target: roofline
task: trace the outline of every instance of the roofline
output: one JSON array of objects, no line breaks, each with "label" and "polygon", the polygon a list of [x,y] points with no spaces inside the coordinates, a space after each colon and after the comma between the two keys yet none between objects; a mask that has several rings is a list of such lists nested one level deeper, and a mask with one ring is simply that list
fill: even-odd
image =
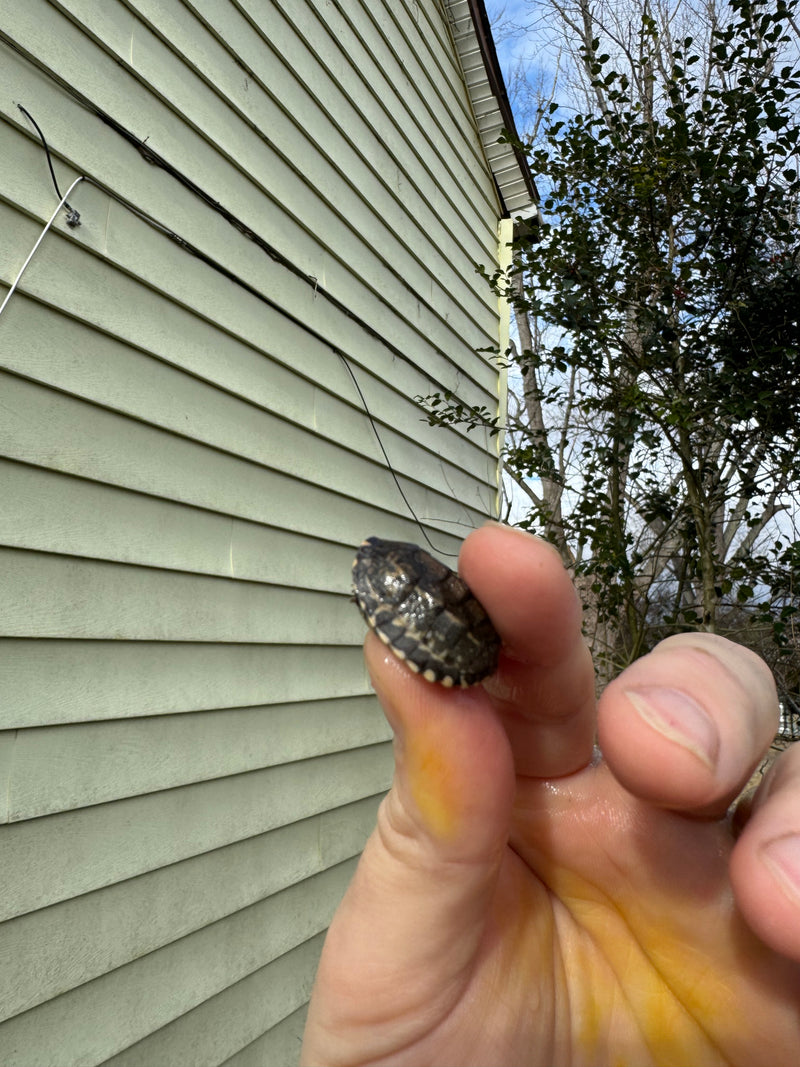
[{"label": "roofline", "polygon": [[[484,0],[444,0],[485,154],[491,168],[500,201],[503,217],[538,216],[539,195],[526,157],[518,143],[519,138],[498,59]],[[510,134],[513,143],[497,143],[503,130]]]},{"label": "roofline", "polygon": [[532,199],[538,204],[539,196],[529,165],[527,157],[518,145],[520,140],[499,61],[484,0],[468,0],[471,9],[481,51],[483,57],[490,86],[497,100],[505,128],[512,136],[515,143],[512,145]]}]

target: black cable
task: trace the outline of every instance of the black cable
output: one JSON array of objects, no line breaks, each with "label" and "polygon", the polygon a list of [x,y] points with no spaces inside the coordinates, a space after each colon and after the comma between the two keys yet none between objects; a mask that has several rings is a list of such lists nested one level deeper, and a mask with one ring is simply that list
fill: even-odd
[{"label": "black cable", "polygon": [[410,513],[413,517],[428,545],[437,553],[452,558],[457,558],[457,553],[445,552],[434,545],[413,508],[401,485],[392,465],[377,429],[375,421],[371,413],[359,383],[352,369],[348,360],[343,353],[337,352],[351,377],[359,396],[389,470],[397,488]]},{"label": "black cable", "polygon": [[[60,202],[63,198],[57,180],[52,161],[50,150],[44,135],[37,122],[26,108],[19,104],[18,109],[25,115],[35,128],[39,136],[45,151],[48,164],[54,187]],[[67,213],[67,224],[73,228],[80,225],[80,214],[66,201],[64,201],[64,206]]]}]

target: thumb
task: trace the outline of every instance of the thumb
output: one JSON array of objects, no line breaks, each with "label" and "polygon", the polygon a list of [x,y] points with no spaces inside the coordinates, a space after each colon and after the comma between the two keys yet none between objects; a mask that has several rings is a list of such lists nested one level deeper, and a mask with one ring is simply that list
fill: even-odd
[{"label": "thumb", "polygon": [[427,856],[434,865],[451,862],[491,864],[506,844],[514,786],[514,771],[508,738],[482,687],[452,690],[425,681],[405,669],[371,633],[365,648],[366,661],[376,692],[394,733],[395,779],[381,811],[381,830],[389,835],[382,843],[399,859],[411,860],[416,868]]},{"label": "thumb", "polygon": [[[482,688],[446,689],[412,674],[370,633],[364,650],[376,691],[395,734],[396,769],[392,788],[381,806],[376,829],[367,844],[351,884],[329,930],[317,976],[306,1034],[315,1033],[329,1060],[335,1046],[356,1040],[365,1061],[414,1042],[445,1018],[463,992],[479,948],[508,835],[514,791],[513,762],[507,737]],[[313,1062],[317,1049],[304,1048],[304,1062]]]}]

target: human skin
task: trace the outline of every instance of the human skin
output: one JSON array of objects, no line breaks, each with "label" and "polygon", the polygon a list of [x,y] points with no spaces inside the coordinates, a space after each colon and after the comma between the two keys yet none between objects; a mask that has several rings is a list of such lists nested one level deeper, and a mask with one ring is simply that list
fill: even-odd
[{"label": "human skin", "polygon": [[488,611],[504,643],[498,673],[482,686],[450,691],[416,677],[370,634],[364,646],[369,672],[395,736],[396,774],[360,863],[328,933],[309,1010],[301,1061],[304,1067],[375,1064],[445,1067],[558,1067],[562,1065],[795,1067],[800,1060],[800,745],[783,755],[767,775],[751,807],[732,819],[728,811],[777,730],[777,699],[771,674],[755,654],[711,634],[686,634],[668,639],[617,677],[596,703],[592,666],[580,632],[580,604],[557,555],[547,544],[520,532],[491,524],[471,534],[462,547],[459,570]]}]

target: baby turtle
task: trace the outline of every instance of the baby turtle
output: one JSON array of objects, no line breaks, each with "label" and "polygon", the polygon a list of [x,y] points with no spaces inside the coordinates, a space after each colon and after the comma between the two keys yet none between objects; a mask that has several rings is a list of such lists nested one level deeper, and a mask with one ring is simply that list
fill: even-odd
[{"label": "baby turtle", "polygon": [[474,685],[493,672],[497,665],[500,640],[486,612],[465,583],[456,573],[415,544],[370,537],[359,548],[353,567],[353,589],[358,607],[368,624],[396,655],[427,680],[449,687]]}]

